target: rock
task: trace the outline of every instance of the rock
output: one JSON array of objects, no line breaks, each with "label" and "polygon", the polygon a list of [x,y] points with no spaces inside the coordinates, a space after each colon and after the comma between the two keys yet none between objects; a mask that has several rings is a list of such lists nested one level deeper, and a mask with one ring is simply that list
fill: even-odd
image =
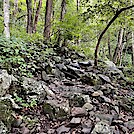
[{"label": "rock", "polygon": [[45,91],[46,87],[43,81],[37,81],[31,78],[28,78],[24,77],[23,80],[24,78],[23,83],[23,85],[22,85],[25,90],[26,94],[29,95],[37,95],[37,98],[40,99],[44,99],[46,96],[46,92]]},{"label": "rock", "polygon": [[44,114],[48,114],[49,118],[52,119],[61,119],[61,120],[67,117],[68,114],[70,109],[69,106],[68,101],[64,102],[58,102],[58,100],[47,100],[43,105],[43,110]]},{"label": "rock", "polygon": [[85,103],[82,108],[87,109],[85,110],[89,111],[93,110],[94,106],[93,105],[89,103]]},{"label": "rock", "polygon": [[[60,127],[56,129],[57,134],[60,134],[69,132],[70,128],[66,127],[64,125],[60,126]],[[52,134],[52,133],[51,132],[51,134]]]},{"label": "rock", "polygon": [[111,83],[111,81],[109,77],[105,75],[102,74],[98,74],[98,75],[102,80],[103,81],[105,82],[103,83],[107,82],[105,83]]},{"label": "rock", "polygon": [[90,72],[86,72],[82,75],[81,76],[81,81],[86,84],[93,86],[98,85],[101,81],[99,77],[94,73]]},{"label": "rock", "polygon": [[12,109],[12,105],[10,100],[8,99],[9,100],[5,99],[6,100],[0,100],[0,121],[3,121],[5,124],[8,130],[9,129],[11,128],[11,125],[14,119],[12,115],[12,111],[13,113]]},{"label": "rock", "polygon": [[96,91],[91,95],[94,97],[103,96],[103,92],[100,90]]},{"label": "rock", "polygon": [[113,134],[113,132],[109,125],[104,121],[101,121],[97,123],[94,128],[92,132],[90,133],[93,134],[100,134],[98,133],[103,134]]},{"label": "rock", "polygon": [[42,80],[46,82],[49,81],[49,78],[45,71],[42,71],[41,75],[42,79]]},{"label": "rock", "polygon": [[116,67],[116,65],[111,61],[105,61],[105,62],[108,68],[109,67]]},{"label": "rock", "polygon": [[[72,108],[73,106],[76,107],[82,107],[85,103],[84,98],[80,95],[82,94],[73,94],[72,96],[72,92],[69,97],[69,103]],[[74,92],[73,89],[72,91]]]},{"label": "rock", "polygon": [[91,132],[91,128],[87,128],[85,127],[80,131],[84,134],[90,134]]},{"label": "rock", "polygon": [[94,61],[92,60],[88,60],[90,61],[85,61],[79,62],[79,65],[82,67],[86,67],[93,66],[94,65]]},{"label": "rock", "polygon": [[13,81],[17,81],[17,80],[13,75],[9,75],[6,70],[0,70],[0,97],[4,95],[5,95],[9,88],[12,82]]},{"label": "rock", "polygon": [[100,99],[103,104],[103,102],[108,103],[112,103],[111,99],[107,98],[109,97],[104,96],[100,96]]},{"label": "rock", "polygon": [[67,127],[75,127],[79,125],[80,125],[81,121],[81,118],[76,117],[78,118],[74,117],[73,117],[69,123],[68,125],[67,123]]},{"label": "rock", "polygon": [[125,122],[125,126],[129,129],[131,130],[134,129],[134,120],[129,120],[131,121]]},{"label": "rock", "polygon": [[80,117],[87,115],[87,113],[85,109],[80,107],[73,107],[71,110],[71,116],[74,116],[77,117],[75,116]]},{"label": "rock", "polygon": [[113,120],[118,118],[118,115],[104,114],[96,114],[95,116],[99,118],[100,120],[105,121],[103,120],[107,121],[107,122],[110,126]]},{"label": "rock", "polygon": [[50,90],[47,86],[43,84],[42,86],[44,90],[45,90],[47,95],[54,97],[55,95],[52,90]]},{"label": "rock", "polygon": [[7,128],[1,120],[0,123],[0,134],[7,134],[8,133],[8,129]]}]

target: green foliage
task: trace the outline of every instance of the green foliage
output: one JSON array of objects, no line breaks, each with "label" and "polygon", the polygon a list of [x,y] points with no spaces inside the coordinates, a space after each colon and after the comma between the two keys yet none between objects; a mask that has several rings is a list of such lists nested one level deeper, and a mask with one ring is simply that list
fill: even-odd
[{"label": "green foliage", "polygon": [[21,97],[20,97],[16,94],[14,94],[15,99],[14,97],[15,102],[20,104],[22,107],[27,107],[25,108],[30,107],[38,106],[37,105],[37,99],[31,99],[29,100],[31,101],[27,102]]},{"label": "green foliage", "polygon": [[13,38],[13,37],[9,40],[1,36],[0,39],[0,62],[2,67],[7,69],[18,75],[22,76],[26,76],[31,77],[35,74],[37,69],[39,68],[38,64],[44,62],[48,57],[50,55],[54,53],[53,50],[54,49],[45,48],[44,44],[41,42],[35,42],[36,44],[31,43],[27,43],[21,39],[17,38]]}]

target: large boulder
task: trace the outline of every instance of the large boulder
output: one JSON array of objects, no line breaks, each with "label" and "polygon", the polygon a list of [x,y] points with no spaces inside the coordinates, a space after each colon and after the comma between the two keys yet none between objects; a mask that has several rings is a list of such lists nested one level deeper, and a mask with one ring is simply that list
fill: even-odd
[{"label": "large boulder", "polygon": [[10,87],[10,86],[12,82],[13,81],[17,81],[17,80],[13,75],[9,75],[7,71],[5,70],[0,70],[0,97],[1,97],[6,94],[6,93]]}]

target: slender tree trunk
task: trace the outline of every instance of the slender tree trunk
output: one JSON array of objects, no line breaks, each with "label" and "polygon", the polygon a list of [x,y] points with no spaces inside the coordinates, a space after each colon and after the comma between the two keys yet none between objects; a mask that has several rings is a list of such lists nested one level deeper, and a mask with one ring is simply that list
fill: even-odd
[{"label": "slender tree trunk", "polygon": [[33,32],[33,23],[32,10],[32,0],[26,0],[27,8],[27,33],[32,34]]},{"label": "slender tree trunk", "polygon": [[109,59],[112,60],[111,50],[110,39],[110,34],[107,35],[109,35],[108,38],[108,49],[109,55]]},{"label": "slender tree trunk", "polygon": [[132,64],[134,67],[134,32],[132,30]]},{"label": "slender tree trunk", "polygon": [[118,38],[118,42],[113,56],[113,62],[116,63],[117,63],[118,59],[119,61],[121,57],[122,45],[123,37],[123,33],[124,31],[122,27],[119,31]]},{"label": "slender tree trunk", "polygon": [[4,33],[6,37],[6,38],[10,38],[10,31],[9,24],[10,20],[9,9],[9,0],[3,0],[3,4],[4,16]]},{"label": "slender tree trunk", "polygon": [[38,24],[38,19],[41,7],[42,7],[42,0],[39,0],[38,6],[36,12],[34,22],[33,30],[34,34],[36,32],[37,22]]},{"label": "slender tree trunk", "polygon": [[[77,0],[77,15],[79,12],[80,0]],[[76,45],[79,45],[80,43],[79,37],[76,37]],[[79,22],[78,20],[78,24],[79,26]]]},{"label": "slender tree trunk", "polygon": [[[134,67],[134,32],[132,30],[132,64]],[[133,0],[131,0],[131,4],[133,4]],[[134,11],[134,8],[131,9]]]},{"label": "slender tree trunk", "polygon": [[50,38],[51,25],[51,21],[52,9],[53,0],[47,0],[46,3],[46,7],[45,20],[44,33],[44,39],[48,41]]},{"label": "slender tree trunk", "polygon": [[[61,7],[60,21],[62,22],[64,18],[64,16],[66,13],[66,0],[62,0]],[[61,42],[61,29],[59,29],[58,36],[57,44],[60,46],[62,46],[59,44],[63,44]],[[64,45],[66,41],[64,39]]]},{"label": "slender tree trunk", "polygon": [[18,11],[18,0],[14,0],[14,12],[13,10],[14,17],[15,17]]}]

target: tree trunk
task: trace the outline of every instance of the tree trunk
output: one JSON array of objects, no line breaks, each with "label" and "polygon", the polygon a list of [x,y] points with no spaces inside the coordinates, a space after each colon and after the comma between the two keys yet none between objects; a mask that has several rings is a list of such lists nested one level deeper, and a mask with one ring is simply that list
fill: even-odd
[{"label": "tree trunk", "polygon": [[111,50],[110,39],[110,33],[107,35],[109,35],[108,38],[108,49],[109,55],[109,59],[112,60]]},{"label": "tree trunk", "polygon": [[54,0],[47,0],[46,3],[46,7],[45,20],[44,33],[44,38],[47,42],[50,38],[51,24],[52,7],[53,1]]},{"label": "tree trunk", "polygon": [[32,10],[32,0],[26,0],[27,8],[27,33],[32,34],[33,32],[33,23]]},{"label": "tree trunk", "polygon": [[13,13],[14,17],[15,17],[18,11],[18,0],[14,0],[14,9]]},{"label": "tree trunk", "polygon": [[122,47],[123,35],[124,30],[122,27],[119,31],[118,38],[118,42],[113,56],[113,62],[116,63],[118,62],[116,61],[120,61],[122,51],[121,53],[122,49]]},{"label": "tree trunk", "polygon": [[6,37],[6,38],[10,38],[10,31],[9,24],[10,20],[9,9],[9,0],[3,0],[4,3],[3,4],[4,18],[4,33]]},{"label": "tree trunk", "polygon": [[[60,21],[62,22],[64,18],[64,16],[66,13],[66,0],[62,0],[61,7]],[[63,44],[61,42],[61,30],[60,28],[58,34],[58,38],[57,42],[58,46],[62,46],[59,44]],[[66,41],[64,39],[64,45]]]},{"label": "tree trunk", "polygon": [[134,32],[132,30],[132,64],[134,67]]},{"label": "tree trunk", "polygon": [[34,22],[33,30],[34,34],[36,31],[37,24],[40,11],[40,10],[42,6],[42,0],[39,0],[38,6],[36,12]]}]

